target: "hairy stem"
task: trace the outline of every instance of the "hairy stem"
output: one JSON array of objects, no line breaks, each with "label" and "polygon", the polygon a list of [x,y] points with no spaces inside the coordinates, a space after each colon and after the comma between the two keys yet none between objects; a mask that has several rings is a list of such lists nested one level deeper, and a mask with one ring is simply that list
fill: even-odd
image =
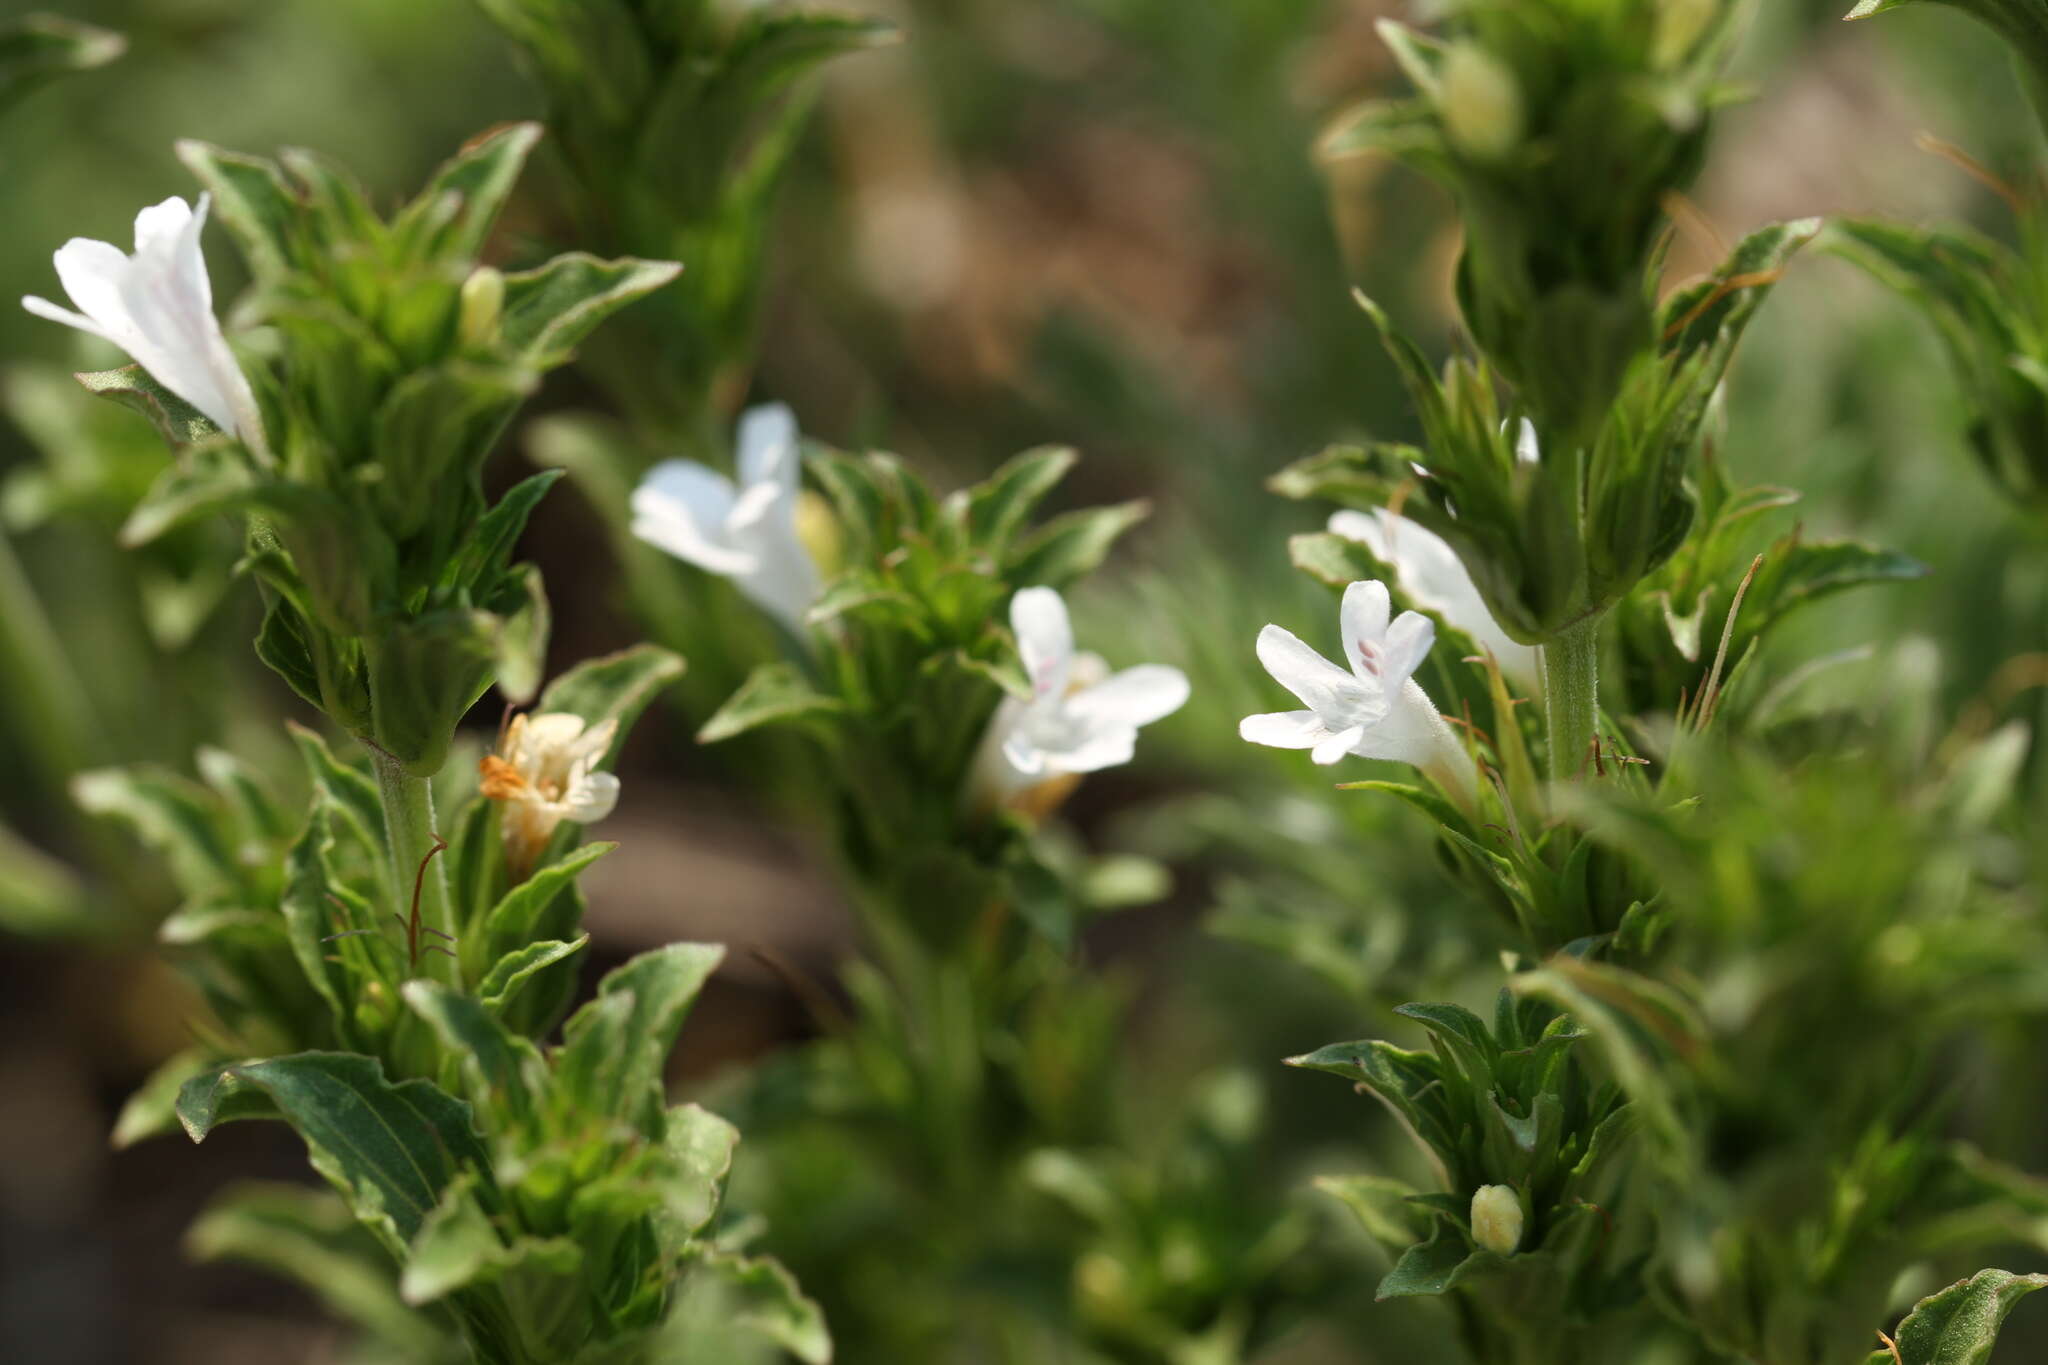
[{"label": "hairy stem", "polygon": [[420,925],[414,969],[421,976],[461,987],[459,966],[452,956],[455,927],[444,865],[438,857],[428,859],[438,843],[429,781],[410,775],[397,760],[373,748],[372,752],[390,851],[394,907],[401,917],[409,918],[417,886]]},{"label": "hairy stem", "polygon": [[1571,781],[1592,766],[1590,756],[1597,731],[1598,709],[1598,632],[1601,616],[1593,615],[1564,629],[1543,646],[1542,655],[1546,716],[1552,777],[1559,781]]}]

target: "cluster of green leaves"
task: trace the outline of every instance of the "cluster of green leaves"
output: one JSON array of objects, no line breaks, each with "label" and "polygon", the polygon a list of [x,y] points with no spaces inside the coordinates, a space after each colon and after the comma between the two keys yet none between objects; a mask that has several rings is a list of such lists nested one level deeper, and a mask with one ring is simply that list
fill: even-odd
[{"label": "cluster of green leaves", "polygon": [[1769,689],[1743,685],[1764,642],[1795,634],[1780,627],[1803,608],[1854,587],[1919,579],[1928,569],[1909,556],[1846,538],[1810,538],[1799,524],[1758,545],[1763,520],[1796,504],[1798,493],[1768,485],[1733,488],[1710,442],[1690,484],[1698,506],[1696,531],[1674,556],[1616,606],[1612,669],[1605,671],[1605,694],[1617,717],[1646,717],[1672,706],[1703,721],[1720,716],[1729,728],[1764,728],[1796,715],[1790,704],[1799,688],[1830,666],[1864,660],[1868,650],[1802,661],[1797,671],[1778,678]]},{"label": "cluster of green leaves", "polygon": [[494,680],[520,701],[537,689],[547,633],[546,604],[536,572],[508,561],[528,514],[556,475],[539,474],[487,505],[480,467],[531,388],[611,312],[671,279],[675,265],[570,254],[509,277],[477,264],[477,255],[540,130],[520,124],[485,135],[444,165],[423,191],[387,221],[344,172],[308,152],[287,151],[278,164],[185,142],[179,152],[208,189],[255,277],[243,314],[264,327],[252,376],[273,450],[254,450],[220,432],[134,368],[85,377],[88,388],[147,412],[179,457],[130,516],[123,535],[133,545],[221,511],[250,514],[246,569],[262,582],[269,605],[257,651],[304,698],[416,777],[439,770],[458,719]]},{"label": "cluster of green leaves", "polygon": [[1842,220],[1830,226],[1826,244],[1920,307],[1934,324],[1966,396],[1970,416],[1967,438],[1979,462],[2001,489],[2036,518],[2048,519],[2048,228],[2038,204],[2019,200],[2017,245],[2006,245],[1963,227],[1917,228],[1876,220]]},{"label": "cluster of green leaves", "polygon": [[1395,507],[1451,544],[1501,627],[1515,639],[1534,645],[1606,611],[1679,550],[1692,528],[1698,499],[1690,478],[1707,430],[1711,404],[1743,332],[1785,263],[1819,229],[1816,221],[1766,227],[1743,241],[1713,276],[1671,294],[1656,311],[1657,340],[1621,366],[1617,393],[1581,449],[1566,437],[1543,444],[1535,461],[1518,457],[1520,410],[1503,404],[1497,387],[1498,361],[1453,356],[1440,379],[1419,350],[1368,304],[1418,408],[1424,443],[1333,447],[1280,473],[1271,486],[1287,497],[1325,499],[1360,508]]},{"label": "cluster of green leaves", "polygon": [[[614,845],[582,843],[580,828],[565,824],[524,877],[508,865],[497,804],[473,793],[458,807],[442,857],[452,872],[452,919],[412,928],[425,868],[396,869],[376,785],[368,775],[337,758],[318,734],[293,730],[312,793],[305,820],[294,820],[250,769],[218,749],[201,751],[202,784],[158,767],[99,770],[80,775],[74,795],[87,809],[122,822],[163,855],[185,900],[161,925],[158,937],[196,983],[212,1014],[196,1048],[169,1061],[128,1106],[116,1138],[127,1143],[171,1128],[170,1100],[184,1080],[210,1064],[310,1049],[362,1053],[405,1075],[432,1075],[437,1049],[424,1026],[401,1007],[402,986],[416,976],[431,975],[472,990],[491,1014],[524,1037],[543,1037],[558,1024],[574,992],[583,903],[574,878]],[[674,655],[645,646],[574,668],[549,686],[542,707],[626,728],[681,667]]]},{"label": "cluster of green leaves", "polygon": [[[665,1105],[664,1061],[701,986],[724,953],[716,946],[682,943],[645,953],[605,977],[595,998],[566,1022],[561,1045],[543,1051],[511,1029],[488,1000],[417,978],[404,984],[399,1007],[442,1051],[433,1076],[393,1082],[375,1058],[317,1050],[223,1067],[191,1079],[179,1094],[178,1116],[195,1141],[230,1119],[275,1115],[291,1123],[307,1142],[310,1156],[375,1240],[360,1257],[365,1272],[395,1272],[399,1299],[455,1330],[473,1361],[523,1365],[670,1360],[692,1356],[687,1321],[670,1322],[699,1275],[730,1294],[751,1327],[815,1365],[831,1356],[822,1322],[780,1267],[720,1244],[715,1225],[738,1131],[695,1104]],[[207,1235],[218,1248],[296,1270],[290,1246],[319,1236],[318,1201],[292,1206],[269,1196],[258,1203],[269,1224],[262,1239],[233,1237],[222,1228],[253,1216],[232,1197],[210,1215]]]},{"label": "cluster of green leaves", "polygon": [[927,917],[919,931],[939,940],[968,932],[990,899],[989,880],[1015,852],[1014,829],[977,804],[971,789],[975,761],[991,718],[1005,696],[1031,697],[1003,616],[1012,593],[1028,586],[1064,587],[1099,564],[1115,540],[1146,513],[1142,502],[1073,510],[1033,527],[1032,514],[1077,459],[1068,449],[1039,449],[1019,455],[986,480],[941,499],[893,455],[853,455],[812,448],[806,464],[836,514],[842,561],[811,611],[810,653],[801,660],[764,663],[703,727],[698,738],[715,743],[767,725],[797,726],[816,741],[836,804],[844,852],[854,873],[903,910]]},{"label": "cluster of green leaves", "polygon": [[1025,1176],[1033,1188],[1060,1202],[1086,1231],[1071,1261],[1074,1311],[1083,1339],[1110,1360],[1138,1365],[1161,1361],[1239,1360],[1254,1354],[1287,1326],[1297,1307],[1324,1291],[1333,1279],[1330,1261],[1310,1253],[1314,1229],[1305,1209],[1290,1206],[1273,1219],[1243,1195],[1260,1181],[1264,1111],[1260,1086],[1248,1073],[1233,1071],[1202,1077],[1192,1090],[1186,1112],[1154,1133],[1149,1148],[1136,1152],[1043,1148],[1026,1160]]},{"label": "cluster of green leaves", "polygon": [[814,8],[730,7],[711,0],[478,0],[480,7],[519,47],[548,96],[548,117],[573,193],[566,206],[579,240],[602,250],[683,261],[689,273],[609,344],[593,349],[589,370],[642,425],[649,439],[705,441],[744,389],[753,351],[757,303],[773,197],[810,111],[804,78],[835,56],[894,39],[894,29],[878,19]]},{"label": "cluster of green leaves", "polygon": [[1653,1187],[1658,1253],[1651,1279],[1667,1310],[1719,1350],[1751,1358],[1824,1361],[1850,1358],[1890,1307],[1886,1292],[1911,1265],[2036,1240],[2041,1186],[1943,1138],[1943,1107],[1960,1103],[1956,1064],[1987,1025],[2037,1014],[2048,997],[2031,894],[2002,875],[2018,832],[2011,798],[2027,742],[2018,728],[1953,745],[1940,763],[1905,739],[1927,695],[1905,688],[1879,731],[1847,751],[1812,758],[1794,772],[1732,741],[1688,760],[1685,796],[1589,786],[1572,795],[1593,836],[1657,871],[1662,929],[1649,950],[1625,962],[1558,959],[1515,979],[1515,988],[1572,1012],[1642,1115],[1641,1173]]},{"label": "cluster of green leaves", "polygon": [[[668,1359],[697,1327],[704,1292],[725,1302],[723,1322],[747,1321],[809,1361],[829,1355],[821,1321],[778,1265],[741,1256],[714,1225],[737,1130],[694,1105],[664,1107],[662,1067],[690,1005],[723,950],[689,943],[651,952],[612,972],[548,1050],[538,1046],[567,1015],[584,946],[578,873],[612,848],[564,824],[529,871],[508,864],[497,804],[476,795],[460,806],[448,845],[454,919],[414,928],[415,889],[395,881],[376,784],[303,729],[295,734],[312,786],[310,815],[298,830],[249,770],[216,750],[201,755],[202,785],[159,770],[102,770],[79,779],[79,800],[128,823],[166,855],[187,898],[160,934],[197,983],[214,1016],[196,1047],[167,1063],[123,1112],[115,1140],[128,1143],[181,1124],[196,1141],[229,1118],[279,1117],[293,1126],[365,1235],[336,1227],[332,1199],[268,1190],[228,1196],[194,1232],[202,1250],[256,1260],[305,1280],[375,1335],[431,1360],[465,1346],[472,1359],[499,1363]],[[625,729],[682,667],[674,655],[645,646],[571,670],[543,693],[542,708]]]},{"label": "cluster of green leaves", "polygon": [[1637,358],[1664,334],[1640,281],[1663,227],[1667,197],[1688,187],[1704,160],[1711,110],[1732,98],[1719,79],[1741,6],[1731,0],[1467,0],[1449,9],[1446,34],[1436,38],[1387,22],[1380,31],[1418,93],[1406,100],[1368,102],[1343,115],[1323,139],[1326,155],[1387,152],[1439,181],[1457,195],[1468,232],[1457,285],[1465,323],[1496,369],[1515,384],[1545,433],[1583,435],[1599,424]]},{"label": "cluster of green leaves", "polygon": [[[1345,1077],[1389,1106],[1426,1155],[1441,1188],[1421,1193],[1387,1176],[1326,1176],[1320,1185],[1354,1209],[1370,1232],[1401,1255],[1378,1288],[1378,1298],[1443,1294],[1469,1282],[1487,1300],[1504,1333],[1527,1332],[1548,1340],[1558,1359],[1569,1356],[1568,1342],[1595,1320],[1640,1298],[1638,1246],[1614,1231],[1625,1211],[1615,1169],[1637,1117],[1617,1084],[1597,1079],[1578,1055],[1586,1035],[1566,1013],[1503,989],[1491,1029],[1476,1015],[1454,1004],[1408,1004],[1395,1011],[1428,1029],[1432,1051],[1419,1053],[1377,1040],[1330,1045],[1289,1063]],[[1486,1184],[1510,1187],[1524,1210],[1520,1245],[1505,1253],[1477,1241],[1470,1220],[1473,1195]]]}]

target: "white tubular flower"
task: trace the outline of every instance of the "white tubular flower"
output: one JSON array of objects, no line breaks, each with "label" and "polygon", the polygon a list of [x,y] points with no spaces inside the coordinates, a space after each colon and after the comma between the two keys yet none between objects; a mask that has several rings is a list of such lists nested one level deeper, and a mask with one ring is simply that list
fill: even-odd
[{"label": "white tubular flower", "polygon": [[1497,623],[1453,548],[1432,530],[1381,507],[1369,513],[1349,510],[1334,513],[1328,524],[1329,532],[1365,545],[1375,557],[1393,568],[1404,597],[1460,632],[1494,656],[1508,680],[1525,693],[1532,693],[1539,687],[1539,651],[1512,639]]},{"label": "white tubular flower", "polygon": [[213,311],[210,283],[200,241],[211,198],[201,195],[196,211],[176,196],[141,211],[135,219],[135,249],[132,256],[103,241],[73,237],[53,255],[55,270],[77,313],[36,296],[23,297],[22,304],[31,313],[100,337],[121,348],[158,382],[258,453],[268,454],[260,414],[250,386],[231,351]]},{"label": "white tubular flower", "polygon": [[1163,665],[1141,665],[1111,674],[1099,655],[1075,652],[1069,615],[1061,596],[1053,589],[1033,586],[1014,593],[1009,616],[1033,695],[1029,702],[1007,697],[991,721],[978,756],[970,795],[983,805],[1011,804],[1033,790],[1050,785],[1065,795],[1066,779],[1130,762],[1139,729],[1178,710],[1189,697],[1189,682],[1181,670]]},{"label": "white tubular flower", "polygon": [[1424,771],[1469,809],[1476,801],[1477,781],[1472,760],[1413,677],[1434,641],[1433,622],[1412,610],[1390,621],[1391,601],[1386,585],[1374,580],[1350,584],[1340,607],[1340,625],[1350,672],[1336,666],[1287,630],[1268,624],[1257,639],[1258,657],[1271,675],[1305,704],[1305,710],[1249,716],[1240,723],[1241,739],[1273,747],[1310,750],[1313,761],[1327,766],[1349,755],[1408,763]]},{"label": "white tubular flower", "polygon": [[802,638],[807,612],[819,593],[819,572],[796,530],[801,474],[796,421],[786,405],[757,406],[744,415],[738,429],[738,483],[698,462],[676,459],[654,466],[631,497],[633,535],[707,571],[732,578],[739,590]]},{"label": "white tubular flower", "polygon": [[507,728],[498,753],[485,756],[479,764],[482,795],[501,804],[501,821],[510,863],[521,874],[530,869],[562,821],[588,825],[609,816],[616,804],[621,784],[614,774],[594,770],[609,749],[618,729],[613,718],[588,728],[581,717],[571,713],[518,714]]}]

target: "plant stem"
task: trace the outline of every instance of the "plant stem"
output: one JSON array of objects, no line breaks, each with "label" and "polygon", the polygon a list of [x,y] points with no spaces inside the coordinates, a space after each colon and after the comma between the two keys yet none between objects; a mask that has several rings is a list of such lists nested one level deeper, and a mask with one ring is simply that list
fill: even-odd
[{"label": "plant stem", "polygon": [[1602,615],[1592,615],[1564,629],[1543,646],[1542,655],[1547,729],[1552,777],[1559,781],[1571,781],[1588,769],[1591,750],[1598,730],[1598,631]]},{"label": "plant stem", "polygon": [[[418,909],[422,928],[414,969],[424,976],[461,986],[459,966],[451,956],[427,951],[431,945],[453,953],[455,930],[444,864],[438,857],[427,859],[437,842],[429,781],[410,775],[397,760],[372,747],[372,753],[391,857],[394,908],[405,919],[414,905],[414,888],[418,885]],[[423,931],[433,929],[445,939]]]}]

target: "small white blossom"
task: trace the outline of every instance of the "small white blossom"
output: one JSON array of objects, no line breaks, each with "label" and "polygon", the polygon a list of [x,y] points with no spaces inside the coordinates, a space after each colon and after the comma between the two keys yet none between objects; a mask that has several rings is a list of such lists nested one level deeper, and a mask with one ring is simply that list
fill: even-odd
[{"label": "small white blossom", "polygon": [[1069,614],[1060,594],[1048,587],[1020,589],[1012,599],[1010,619],[1033,695],[1029,701],[1007,697],[992,720],[977,760],[972,794],[987,804],[1002,804],[1044,783],[1124,764],[1133,757],[1138,729],[1177,711],[1189,697],[1189,683],[1182,671],[1165,665],[1140,665],[1111,674],[1100,656],[1075,651]]},{"label": "small white blossom", "polygon": [[1474,1241],[1480,1246],[1503,1256],[1512,1255],[1518,1250],[1523,1236],[1525,1217],[1519,1197],[1510,1186],[1496,1184],[1482,1185],[1474,1194],[1470,1206],[1470,1222]]},{"label": "small white blossom", "polygon": [[797,520],[801,483],[797,425],[789,408],[778,404],[754,408],[744,415],[738,429],[738,483],[701,463],[674,458],[652,468],[631,497],[633,535],[707,571],[729,577],[749,598],[802,637],[807,612],[819,593],[819,572],[798,534]]},{"label": "small white blossom", "polygon": [[141,211],[135,219],[135,249],[132,256],[103,241],[73,237],[53,255],[55,269],[77,313],[31,295],[21,300],[27,311],[102,338],[121,348],[159,383],[256,452],[267,452],[259,411],[251,389],[214,317],[210,282],[199,242],[211,199],[201,195],[196,211],[176,196]]},{"label": "small white blossom", "polygon": [[1413,677],[1434,642],[1434,626],[1428,618],[1411,611],[1391,620],[1391,599],[1384,583],[1369,581],[1350,584],[1342,600],[1339,616],[1348,673],[1279,625],[1266,625],[1257,641],[1258,657],[1271,675],[1305,704],[1305,710],[1249,716],[1240,723],[1241,739],[1278,748],[1310,750],[1316,764],[1332,764],[1349,755],[1408,763],[1423,770],[1468,806],[1476,799],[1476,776],[1469,756]]},{"label": "small white blossom", "polygon": [[1349,510],[1333,513],[1328,525],[1329,532],[1365,545],[1377,559],[1393,568],[1404,597],[1460,632],[1494,656],[1506,677],[1525,693],[1537,689],[1539,678],[1539,651],[1512,639],[1498,624],[1453,548],[1430,529],[1381,507],[1369,513]]},{"label": "small white blossom", "polygon": [[501,823],[510,861],[521,872],[530,867],[563,821],[589,825],[609,815],[616,805],[621,784],[615,775],[597,770],[618,731],[614,718],[590,727],[576,714],[557,712],[514,716],[496,753],[483,758],[479,764],[482,795],[501,804]]}]

